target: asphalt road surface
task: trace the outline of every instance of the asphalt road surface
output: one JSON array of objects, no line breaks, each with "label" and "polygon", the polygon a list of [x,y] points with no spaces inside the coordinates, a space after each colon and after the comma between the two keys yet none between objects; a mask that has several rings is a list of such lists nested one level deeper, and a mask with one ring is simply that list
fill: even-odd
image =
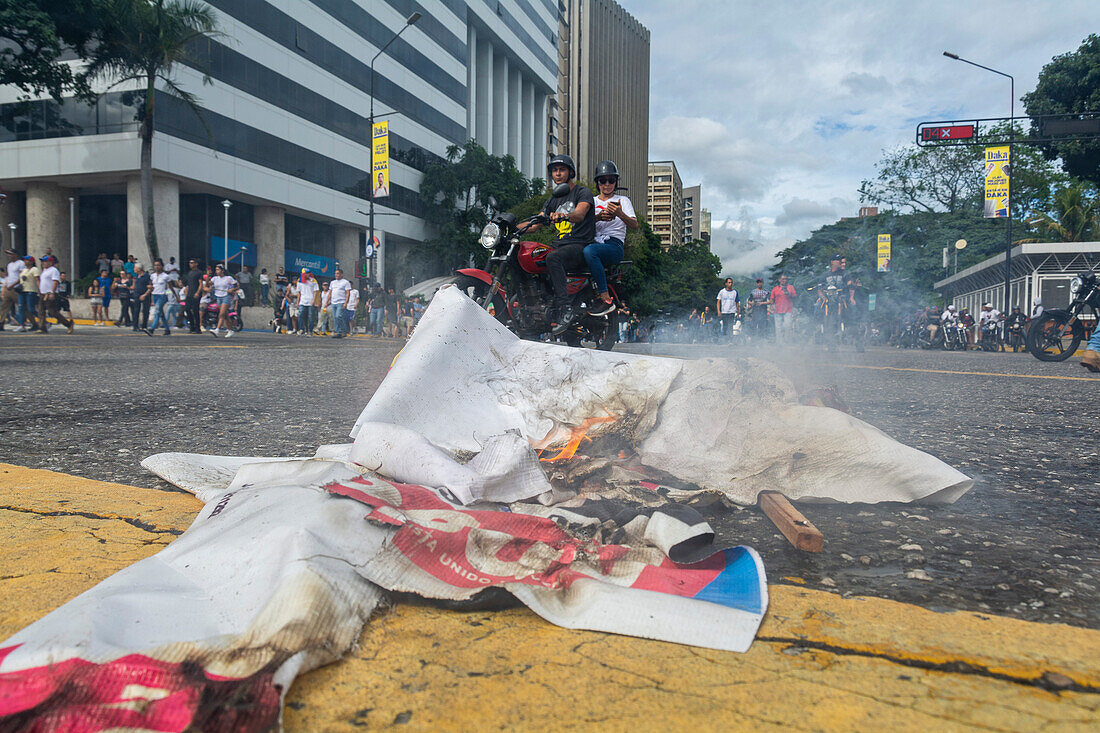
[{"label": "asphalt road surface", "polygon": [[[826,537],[825,552],[817,555],[795,551],[757,509],[709,511],[723,544],[751,544],[761,553],[771,582],[803,584],[849,595],[872,595],[916,603],[932,609],[967,609],[1100,629],[1100,445],[1095,424],[1100,382],[1072,362],[1044,364],[1027,355],[869,349],[867,353],[743,347],[735,352],[714,346],[655,344],[630,348],[645,353],[682,356],[752,355],[775,362],[803,389],[832,386],[855,414],[903,442],[933,454],[976,479],[975,488],[952,506],[803,504],[799,507]],[[351,425],[383,377],[404,341],[360,338],[339,340],[244,332],[229,339],[181,334],[149,337],[113,329],[79,327],[73,336],[0,333],[0,461],[112,481],[176,491],[138,466],[142,457],[165,450],[234,455],[310,455],[318,444],[345,442]]]}]

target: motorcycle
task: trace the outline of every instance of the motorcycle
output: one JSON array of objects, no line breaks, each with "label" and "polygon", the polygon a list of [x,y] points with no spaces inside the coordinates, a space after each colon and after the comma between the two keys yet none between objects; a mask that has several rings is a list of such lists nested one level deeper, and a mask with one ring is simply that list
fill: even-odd
[{"label": "motorcycle", "polygon": [[981,325],[981,337],[979,342],[979,346],[982,351],[991,352],[1003,351],[1003,347],[999,336],[1000,328],[1000,321],[987,321]]},{"label": "motorcycle", "polygon": [[[202,330],[208,331],[212,331],[217,327],[219,318],[219,307],[217,303],[209,303],[202,307],[201,316],[201,322]],[[243,321],[236,307],[231,306],[226,315],[226,317],[229,327],[234,331],[241,331],[243,327]]]},{"label": "motorcycle", "polygon": [[1026,343],[1028,351],[1040,361],[1064,361],[1074,354],[1085,337],[1085,327],[1080,318],[1086,307],[1091,308],[1095,328],[1100,314],[1100,286],[1096,273],[1086,270],[1070,282],[1071,300],[1068,309],[1054,309],[1046,310],[1032,322],[1027,334]]},{"label": "motorcycle", "polygon": [[[549,223],[549,218],[540,214],[519,223],[512,213],[501,213],[483,228],[478,241],[490,252],[489,263],[498,263],[493,275],[483,269],[471,268],[456,270],[456,285],[510,330],[525,340],[538,340],[551,331],[551,319],[554,296],[545,258],[553,249],[542,243],[522,240],[522,236],[532,225]],[[594,342],[598,350],[611,350],[618,339],[619,312],[625,307],[620,296],[622,270],[631,263],[624,261],[606,272],[609,293],[613,299],[615,308],[609,314],[593,315],[603,307],[589,271],[567,273],[567,288],[575,315],[569,327],[559,338],[569,346],[580,346],[584,340]],[[568,184],[560,184],[551,195],[558,197],[568,193]],[[574,208],[571,201],[558,208],[559,213],[568,213]]]},{"label": "motorcycle", "polygon": [[1017,353],[1021,348],[1025,348],[1025,339],[1023,326],[1021,320],[1016,320],[1009,325],[1008,340],[1008,346],[1012,348],[1013,353]]},{"label": "motorcycle", "polygon": [[961,322],[948,322],[943,324],[942,333],[943,333],[942,348],[946,350],[967,350],[968,346],[967,329]]}]

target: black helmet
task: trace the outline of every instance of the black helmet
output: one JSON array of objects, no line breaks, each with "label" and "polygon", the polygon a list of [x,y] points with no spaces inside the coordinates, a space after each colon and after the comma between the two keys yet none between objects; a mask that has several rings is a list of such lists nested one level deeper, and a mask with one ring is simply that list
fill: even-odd
[{"label": "black helmet", "polygon": [[555,165],[564,165],[571,171],[570,179],[575,178],[577,174],[576,166],[571,156],[564,154],[559,154],[552,157],[547,166],[548,178],[551,168]]},{"label": "black helmet", "polygon": [[604,160],[597,164],[594,175],[594,180],[597,180],[602,177],[613,177],[617,180],[620,176],[619,172],[615,163],[610,160]]}]

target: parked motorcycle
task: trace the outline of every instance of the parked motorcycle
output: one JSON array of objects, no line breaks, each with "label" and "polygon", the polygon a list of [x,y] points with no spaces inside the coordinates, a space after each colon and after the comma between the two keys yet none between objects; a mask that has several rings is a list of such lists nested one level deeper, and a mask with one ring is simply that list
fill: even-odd
[{"label": "parked motorcycle", "polygon": [[1010,324],[1008,330],[1008,346],[1012,348],[1013,353],[1017,353],[1021,349],[1025,348],[1025,336],[1023,326],[1021,322],[1018,320]]},{"label": "parked motorcycle", "polygon": [[944,336],[945,330],[940,323],[934,322],[929,322],[918,330],[917,339],[917,343],[920,348],[926,350],[937,348],[943,348],[945,338]]},{"label": "parked motorcycle", "polygon": [[[553,248],[542,243],[522,240],[522,236],[531,225],[549,223],[549,218],[541,214],[520,222],[510,213],[501,213],[482,229],[479,241],[491,254],[488,262],[498,264],[493,274],[481,269],[469,268],[456,270],[456,285],[492,314],[510,330],[526,340],[537,340],[551,331],[551,318],[554,295],[545,260]],[[568,345],[580,346],[583,341],[592,341],[600,350],[611,350],[618,338],[619,311],[625,307],[620,296],[622,270],[631,263],[625,261],[607,271],[608,292],[614,300],[615,310],[604,315],[592,315],[605,307],[594,287],[591,275],[588,271],[567,273],[567,288],[575,315],[570,327],[559,338]],[[568,184],[560,184],[551,195],[558,197],[568,193]],[[571,211],[573,204],[569,201],[557,210],[563,214]]]},{"label": "parked motorcycle", "polygon": [[1086,307],[1091,309],[1094,325],[1100,314],[1100,286],[1096,273],[1087,271],[1072,279],[1070,286],[1071,301],[1067,309],[1049,309],[1033,320],[1027,333],[1026,342],[1028,351],[1040,361],[1063,361],[1074,354],[1085,337],[1085,327],[1080,318]]},{"label": "parked motorcycle", "polygon": [[[207,303],[201,312],[202,330],[212,331],[217,327],[219,318],[219,307],[217,303]],[[231,306],[226,316],[229,327],[234,331],[240,331],[243,327],[243,321],[237,309]]]},{"label": "parked motorcycle", "polygon": [[966,350],[968,347],[967,328],[962,323],[956,322],[949,322],[944,324],[942,329],[943,335],[942,347],[946,350]]}]

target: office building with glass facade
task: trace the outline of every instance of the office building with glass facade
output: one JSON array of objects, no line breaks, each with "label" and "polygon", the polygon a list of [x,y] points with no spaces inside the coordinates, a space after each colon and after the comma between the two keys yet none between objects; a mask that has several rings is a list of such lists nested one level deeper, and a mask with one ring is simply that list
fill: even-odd
[{"label": "office building with glass facade", "polygon": [[[426,165],[445,156],[448,147],[474,137],[493,154],[511,154],[525,175],[543,177],[547,149],[546,104],[557,82],[557,2],[541,0],[207,0],[217,15],[221,36],[194,44],[193,62],[176,67],[179,86],[199,96],[202,119],[177,98],[157,90],[153,159],[156,224],[160,256],[209,262],[231,257],[233,271],[242,263],[273,271],[282,264],[294,272],[309,264],[329,274],[338,260],[348,272],[365,251],[370,191],[371,58],[400,30],[414,11],[423,14],[374,62],[375,115],[390,114],[390,196],[376,199],[376,230],[382,255],[371,264],[373,277],[399,288],[438,272],[416,247],[427,235],[418,190]],[[70,233],[74,241],[79,276],[91,271],[98,253],[132,255],[149,264],[141,212],[137,110],[143,98],[138,85],[104,86],[95,106],[45,99],[21,103],[14,88],[0,86],[0,188],[8,195],[0,213],[5,245],[13,234],[16,250],[39,255],[49,246],[69,271]],[[213,84],[203,85],[204,70]],[[227,237],[225,200],[229,200]]]}]

